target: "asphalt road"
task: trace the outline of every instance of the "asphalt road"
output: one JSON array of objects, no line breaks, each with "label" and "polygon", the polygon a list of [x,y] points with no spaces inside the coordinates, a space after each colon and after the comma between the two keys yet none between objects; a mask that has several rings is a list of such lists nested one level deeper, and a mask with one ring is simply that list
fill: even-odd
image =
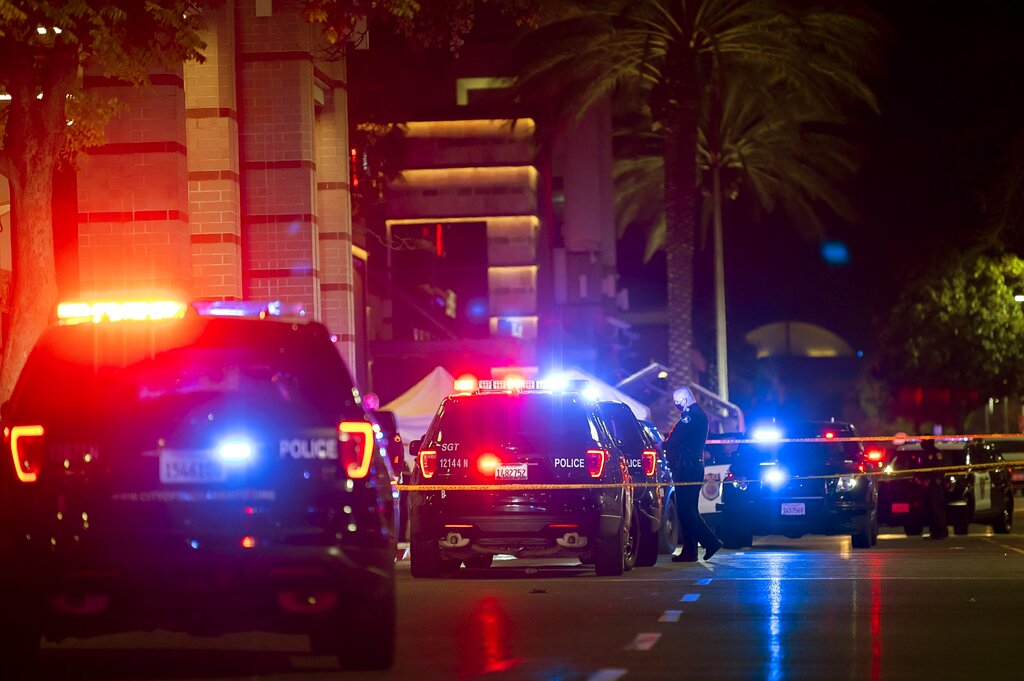
[{"label": "asphalt road", "polygon": [[162,633],[122,635],[44,645],[42,677],[48,679],[417,679],[572,680],[657,679],[746,680],[1024,679],[1024,511],[1018,511],[1013,535],[993,535],[984,526],[971,526],[971,535],[941,541],[884,533],[876,549],[852,550],[848,537],[758,538],[752,550],[719,552],[709,564],[673,564],[664,556],[654,568],[637,569],[620,578],[597,578],[590,570],[561,561],[501,561],[487,571],[462,570],[457,576],[438,580],[412,580],[407,561],[399,564],[399,638],[396,664],[390,673],[346,674],[329,658],[310,656],[305,638],[251,633],[204,639]]}]

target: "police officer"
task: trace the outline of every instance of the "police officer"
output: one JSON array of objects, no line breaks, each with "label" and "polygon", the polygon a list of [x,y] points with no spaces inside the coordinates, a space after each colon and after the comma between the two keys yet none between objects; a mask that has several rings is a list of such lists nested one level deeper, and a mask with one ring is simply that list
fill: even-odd
[{"label": "police officer", "polygon": [[[926,476],[924,491],[924,507],[928,513],[929,535],[931,539],[938,540],[946,539],[948,535],[948,523],[946,511],[946,498],[943,483],[947,474],[945,472],[933,471]],[[922,454],[921,466],[925,468],[939,468],[947,465],[944,460],[942,452],[938,449],[934,440],[922,440],[921,444]]]},{"label": "police officer", "polygon": [[[674,404],[681,414],[663,446],[673,473],[675,482],[704,483],[703,454],[708,432],[708,419],[706,413],[696,402],[690,389],[682,386],[673,393]],[[678,515],[683,539],[682,553],[672,558],[672,562],[697,562],[697,542],[705,548],[704,560],[709,560],[723,545],[700,515],[698,507],[701,484],[676,485]]]}]

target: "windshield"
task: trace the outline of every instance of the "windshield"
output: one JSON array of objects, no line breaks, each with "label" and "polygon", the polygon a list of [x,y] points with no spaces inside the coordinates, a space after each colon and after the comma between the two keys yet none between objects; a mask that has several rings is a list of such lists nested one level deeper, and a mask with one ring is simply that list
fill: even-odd
[{"label": "windshield", "polygon": [[431,439],[434,443],[510,444],[535,448],[566,444],[596,446],[600,441],[597,425],[575,397],[562,395],[528,394],[524,395],[482,395],[448,398],[436,420],[436,427]]}]

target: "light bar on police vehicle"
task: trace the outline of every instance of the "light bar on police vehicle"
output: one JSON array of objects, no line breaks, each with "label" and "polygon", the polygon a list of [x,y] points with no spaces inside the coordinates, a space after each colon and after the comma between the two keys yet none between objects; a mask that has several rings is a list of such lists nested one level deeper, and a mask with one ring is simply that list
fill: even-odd
[{"label": "light bar on police vehicle", "polygon": [[[529,380],[513,378],[504,380],[480,380],[477,384],[477,390],[485,392],[489,391],[502,392],[533,390],[547,390],[555,392],[583,392],[589,388],[589,382],[584,379],[578,380],[547,379]],[[456,381],[456,390],[460,382]]]},{"label": "light bar on police vehicle", "polygon": [[174,300],[125,300],[123,301],[72,301],[59,303],[57,307],[58,323],[62,325],[72,325],[76,324],[129,321],[141,321],[183,318],[186,311],[186,305],[182,302]]},{"label": "light bar on police vehicle", "polygon": [[192,303],[193,309],[202,316],[262,318],[271,317],[296,317],[303,318],[307,316],[303,303],[285,303],[279,300],[273,301],[230,301],[216,300],[214,301],[196,301]]}]

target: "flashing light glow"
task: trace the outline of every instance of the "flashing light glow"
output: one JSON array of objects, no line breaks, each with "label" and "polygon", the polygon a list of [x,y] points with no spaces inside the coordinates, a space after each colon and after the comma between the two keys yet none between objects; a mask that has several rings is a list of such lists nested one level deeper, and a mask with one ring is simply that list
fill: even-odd
[{"label": "flashing light glow", "polygon": [[420,472],[425,479],[430,479],[435,475],[437,468],[437,452],[434,450],[420,450],[418,454]]},{"label": "flashing light glow", "polygon": [[465,374],[456,379],[454,386],[455,392],[466,393],[473,392],[477,386],[477,379],[473,376],[469,374]]},{"label": "flashing light glow", "polygon": [[306,313],[304,305],[300,303],[288,304],[279,300],[271,301],[225,301],[217,300],[215,301],[196,301],[192,303],[193,309],[201,315],[219,317],[245,317],[264,318],[268,316],[278,317],[282,316],[305,317]]},{"label": "flashing light glow", "polygon": [[752,438],[753,439],[759,442],[778,442],[782,437],[782,433],[777,427],[771,426],[764,426],[753,429]]},{"label": "flashing light glow", "polygon": [[488,452],[480,455],[477,461],[477,467],[480,473],[487,475],[494,475],[496,468],[502,463],[498,456]]},{"label": "flashing light glow", "polygon": [[367,476],[372,462],[375,438],[372,424],[365,421],[343,421],[338,426],[338,434],[339,440],[342,445],[342,459],[346,472],[351,479],[361,479]]},{"label": "flashing light glow", "polygon": [[244,464],[250,462],[254,457],[255,451],[252,443],[247,440],[235,439],[220,442],[216,449],[216,457],[225,464]]},{"label": "flashing light glow", "polygon": [[879,449],[869,449],[866,453],[866,457],[871,461],[876,462],[880,462],[884,456],[884,452]]},{"label": "flashing light glow", "polygon": [[667,379],[669,375],[668,371],[663,370],[658,372],[657,377],[659,379]]},{"label": "flashing light glow", "polygon": [[785,471],[776,466],[772,466],[765,469],[762,473],[762,481],[772,487],[778,488],[785,484],[787,477]]},{"label": "flashing light glow", "polygon": [[563,391],[567,389],[568,385],[568,379],[563,375],[555,374],[542,381],[538,381],[538,384],[543,384],[548,389],[555,391]]},{"label": "flashing light glow", "polygon": [[243,548],[250,549],[255,547],[256,541],[254,537],[250,536],[246,536],[242,538],[240,543]]},{"label": "flashing light glow", "polygon": [[59,323],[65,325],[84,323],[119,322],[124,321],[142,321],[183,318],[187,307],[182,302],[169,300],[155,300],[153,301],[109,301],[87,302],[66,302],[58,304],[57,315]]},{"label": "flashing light glow", "polygon": [[46,28],[42,26],[38,26],[40,27],[37,27],[37,33],[40,35],[44,35],[48,32]]},{"label": "flashing light glow", "polygon": [[833,439],[836,437],[836,433],[833,431],[826,431],[824,434],[825,439]]},{"label": "flashing light glow", "polygon": [[508,390],[524,390],[526,385],[526,380],[518,376],[506,376],[505,383]]},{"label": "flashing light glow", "polygon": [[39,462],[30,460],[28,449],[33,445],[39,446],[39,440],[44,434],[44,428],[40,425],[30,425],[26,426],[14,426],[9,429],[5,428],[5,436],[9,436],[11,451],[16,473],[19,480],[24,483],[32,483],[37,481],[39,470]]},{"label": "flashing light glow", "polygon": [[600,478],[603,473],[606,459],[608,458],[608,454],[605,450],[599,449],[590,449],[586,451],[586,458],[589,475],[593,478]]},{"label": "flashing light glow", "polygon": [[598,390],[589,384],[581,390],[581,395],[587,400],[596,402],[599,398]]}]

